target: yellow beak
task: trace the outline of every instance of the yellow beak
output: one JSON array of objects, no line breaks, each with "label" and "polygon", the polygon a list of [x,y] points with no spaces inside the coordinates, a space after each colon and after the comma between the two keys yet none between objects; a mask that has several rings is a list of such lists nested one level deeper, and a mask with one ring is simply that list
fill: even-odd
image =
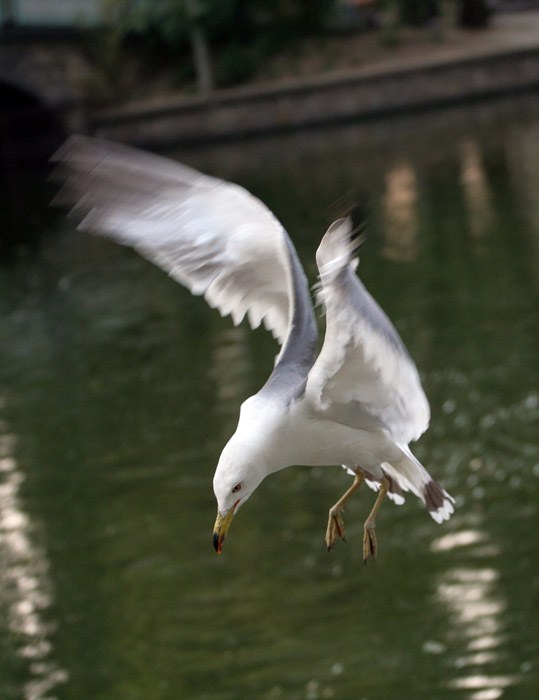
[{"label": "yellow beak", "polygon": [[213,531],[213,542],[216,553],[221,554],[223,542],[227,534],[235,512],[236,503],[224,517],[218,512]]}]

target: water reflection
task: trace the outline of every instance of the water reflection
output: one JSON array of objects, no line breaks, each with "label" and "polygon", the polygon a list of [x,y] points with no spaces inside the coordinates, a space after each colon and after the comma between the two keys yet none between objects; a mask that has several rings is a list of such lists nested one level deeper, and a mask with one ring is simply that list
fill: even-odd
[{"label": "water reflection", "polygon": [[533,269],[537,283],[539,283],[539,126],[534,123],[521,128],[511,130],[511,135],[506,144],[506,155],[508,164],[514,183],[514,190],[520,206],[534,235],[531,240],[532,246]]},{"label": "water reflection", "polygon": [[45,552],[34,540],[33,524],[24,509],[20,493],[24,478],[14,455],[16,436],[9,432],[8,424],[0,420],[0,604],[7,609],[7,626],[15,641],[15,653],[27,664],[29,678],[22,687],[24,700],[51,700],[51,693],[58,685],[67,682],[68,673],[56,663],[51,638],[57,627],[50,620],[49,610],[53,603],[48,560]]},{"label": "water reflection", "polygon": [[417,245],[418,225],[416,208],[418,195],[416,174],[410,163],[402,161],[396,164],[386,173],[385,192],[383,199],[384,227],[385,244],[382,252],[387,258],[407,262],[415,260],[418,252]]},{"label": "water reflection", "polygon": [[481,237],[486,231],[492,220],[491,197],[479,143],[477,140],[465,139],[459,144],[460,162],[460,179],[468,212],[468,223],[472,236],[476,238]]},{"label": "water reflection", "polygon": [[496,700],[503,696],[504,689],[519,681],[515,675],[503,675],[492,671],[498,667],[504,653],[503,647],[507,641],[503,620],[507,609],[507,602],[497,588],[501,573],[493,566],[480,566],[475,561],[500,555],[499,547],[492,542],[484,529],[476,527],[456,531],[440,537],[431,544],[432,552],[447,552],[460,548],[467,548],[460,554],[462,561],[470,563],[467,568],[462,567],[450,568],[440,576],[436,591],[436,598],[449,608],[448,619],[462,639],[458,648],[467,649],[465,653],[458,655],[454,661],[455,668],[462,669],[462,674],[449,681],[449,687],[469,691],[469,700]]}]

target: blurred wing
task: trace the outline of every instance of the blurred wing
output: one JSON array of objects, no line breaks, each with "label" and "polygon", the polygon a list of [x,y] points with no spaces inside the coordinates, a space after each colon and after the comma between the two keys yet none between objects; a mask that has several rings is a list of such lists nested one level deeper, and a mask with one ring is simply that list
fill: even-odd
[{"label": "blurred wing", "polygon": [[357,260],[351,259],[356,246],[351,236],[351,224],[349,219],[340,219],[331,226],[321,242],[317,255],[321,284],[320,295],[326,307],[326,332],[323,347],[308,377],[307,397],[317,409],[333,420],[350,426],[369,430],[386,429],[396,442],[405,444],[417,438],[427,429],[430,415],[429,405],[422,389],[417,370],[395,329],[385,314],[368,292],[355,274]]},{"label": "blurred wing", "polygon": [[59,164],[55,174],[64,184],[54,203],[74,205],[73,212],[81,217],[80,229],[105,235],[119,243],[131,246],[162,268],[196,295],[204,295],[210,306],[215,307],[224,315],[230,314],[237,325],[247,313],[251,326],[256,328],[262,321],[282,345],[287,337],[298,294],[304,304],[312,307],[304,275],[288,236],[274,215],[257,199],[240,186],[212,178],[171,160],[121,145],[91,138],[77,136],[70,138],[54,157]]}]

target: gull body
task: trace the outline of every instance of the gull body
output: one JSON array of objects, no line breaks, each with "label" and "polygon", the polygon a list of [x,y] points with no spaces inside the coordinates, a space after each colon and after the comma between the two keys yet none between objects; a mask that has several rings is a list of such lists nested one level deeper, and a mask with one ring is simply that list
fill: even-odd
[{"label": "gull body", "polygon": [[238,324],[246,315],[253,328],[263,323],[282,346],[272,372],[261,390],[242,404],[237,429],[221,453],[213,483],[219,511],[214,529],[214,544],[219,553],[233,517],[267,475],[293,465],[341,465],[355,477],[353,486],[330,511],[326,541],[330,549],[337,535],[345,536],[340,512],[346,499],[364,481],[380,494],[365,525],[364,557],[375,556],[374,518],[385,493],[396,503],[403,503],[403,492],[410,491],[423,501],[437,523],[447,519],[453,511],[453,499],[429,474],[407,447],[427,429],[431,413],[416,368],[393,325],[357,277],[357,231],[352,216],[334,221],[321,241],[316,257],[319,271],[318,300],[325,309],[326,333],[319,353],[317,323],[306,277],[287,232],[264,204],[241,187],[205,175],[173,161],[121,145],[84,137],[72,137],[57,154],[57,176],[65,183],[56,201],[72,205],[81,229],[106,236],[119,243],[133,247],[180,282]]},{"label": "gull body", "polygon": [[[243,454],[264,467],[265,476],[292,465],[323,466],[338,464],[352,465],[357,462],[381,479],[380,463],[401,458],[402,454],[388,435],[381,431],[376,432],[353,428],[338,423],[333,420],[318,417],[314,421],[312,410],[304,396],[292,404],[277,405],[255,395],[242,404],[237,430],[223,450],[226,461],[237,464]],[[234,456],[228,460],[228,451]]]}]

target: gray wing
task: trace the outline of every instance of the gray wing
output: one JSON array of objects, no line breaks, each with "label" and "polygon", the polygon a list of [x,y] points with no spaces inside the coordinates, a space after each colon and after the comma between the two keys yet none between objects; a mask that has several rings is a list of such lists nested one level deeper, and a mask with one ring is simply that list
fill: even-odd
[{"label": "gray wing", "polygon": [[92,138],[77,136],[69,139],[52,159],[59,163],[54,176],[64,183],[54,203],[73,206],[72,212],[81,218],[79,229],[103,235],[119,243],[130,246],[165,270],[194,294],[201,295],[224,316],[230,314],[236,325],[247,315],[252,327],[264,324],[284,347],[281,353],[281,365],[285,354],[297,365],[306,365],[305,351],[293,352],[298,322],[301,326],[300,338],[316,342],[316,327],[306,279],[291,242],[283,227],[264,204],[240,186],[207,176],[174,161],[122,145]]},{"label": "gray wing", "polygon": [[307,379],[306,397],[316,409],[337,422],[369,430],[383,429],[388,431],[397,443],[405,444],[418,438],[428,427],[430,411],[416,368],[392,324],[355,274],[357,262],[352,259],[356,245],[351,239],[351,224],[349,219],[342,219],[332,224],[325,235],[317,252],[317,261],[320,273],[320,296],[326,308],[326,332],[323,347]]}]

